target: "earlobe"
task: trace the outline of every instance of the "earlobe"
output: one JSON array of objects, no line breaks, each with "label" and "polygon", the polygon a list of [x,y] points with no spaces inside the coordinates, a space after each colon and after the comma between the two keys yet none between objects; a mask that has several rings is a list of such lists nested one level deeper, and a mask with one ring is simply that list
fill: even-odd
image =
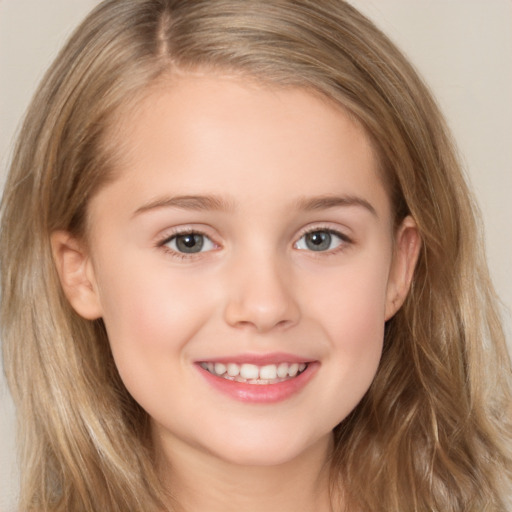
[{"label": "earlobe", "polygon": [[102,316],[101,306],[94,278],[94,272],[91,261],[83,244],[66,231],[57,231],[51,234],[51,241],[53,256],[63,291],[74,310],[81,316],[91,321]]},{"label": "earlobe", "polygon": [[395,244],[392,264],[387,289],[385,319],[387,321],[398,311],[404,302],[410,288],[412,281],[421,246],[421,241],[417,226],[413,218],[408,215],[403,221],[397,231],[395,239]]}]

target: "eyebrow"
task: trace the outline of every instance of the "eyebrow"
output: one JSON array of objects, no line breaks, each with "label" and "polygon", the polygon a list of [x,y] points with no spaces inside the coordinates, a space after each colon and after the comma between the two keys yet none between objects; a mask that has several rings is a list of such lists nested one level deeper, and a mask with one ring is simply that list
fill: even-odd
[{"label": "eyebrow", "polygon": [[310,198],[307,197],[299,199],[296,204],[299,210],[311,211],[329,209],[339,207],[349,207],[356,206],[361,207],[369,211],[374,216],[378,217],[377,211],[372,205],[371,203],[364,199],[357,196],[350,195],[344,196],[338,196],[327,195]]},{"label": "eyebrow", "polygon": [[[196,211],[233,211],[235,208],[232,202],[222,197],[213,195],[185,195],[181,196],[175,196],[158,198],[146,203],[140,207],[134,212],[134,216],[156,209],[165,208],[173,208]],[[365,199],[355,196],[350,195],[346,196],[340,196],[324,195],[326,196],[308,197],[301,198],[294,203],[297,210],[308,211],[322,210],[340,207],[351,207],[356,206],[361,207],[367,210],[373,215],[377,217],[377,213],[374,207]]]},{"label": "eyebrow", "polygon": [[147,203],[138,208],[134,213],[134,216],[144,213],[151,210],[163,208],[174,208],[186,210],[201,211],[207,210],[230,211],[234,209],[232,203],[221,197],[210,195],[203,196],[191,195],[184,195],[182,196],[175,196],[158,198]]}]

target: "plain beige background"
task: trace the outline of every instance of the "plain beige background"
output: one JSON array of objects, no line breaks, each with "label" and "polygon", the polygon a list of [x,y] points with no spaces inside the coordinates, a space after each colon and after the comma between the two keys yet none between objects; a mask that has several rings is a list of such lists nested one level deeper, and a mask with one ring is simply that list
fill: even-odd
[{"label": "plain beige background", "polygon": [[[368,15],[404,50],[431,86],[447,117],[463,156],[464,163],[481,207],[485,224],[490,266],[497,289],[504,302],[504,312],[510,342],[512,294],[512,93],[512,0],[351,0],[353,4]],[[92,0],[0,0],[0,179],[3,184],[13,136],[37,82],[70,31],[98,1]],[[0,376],[0,512],[14,510],[17,471],[15,461],[13,408],[4,382]]]}]

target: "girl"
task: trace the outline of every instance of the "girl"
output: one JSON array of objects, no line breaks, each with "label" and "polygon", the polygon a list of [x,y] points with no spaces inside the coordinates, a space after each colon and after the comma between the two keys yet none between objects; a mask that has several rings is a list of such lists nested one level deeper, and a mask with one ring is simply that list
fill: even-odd
[{"label": "girl", "polygon": [[22,128],[3,199],[1,240],[2,330],[6,371],[19,414],[22,478],[20,511],[263,511],[506,511],[511,479],[511,403],[510,364],[476,228],[474,208],[441,116],[425,86],[397,49],[364,17],[342,1],[108,0],[96,8],[75,33],[43,80]]}]

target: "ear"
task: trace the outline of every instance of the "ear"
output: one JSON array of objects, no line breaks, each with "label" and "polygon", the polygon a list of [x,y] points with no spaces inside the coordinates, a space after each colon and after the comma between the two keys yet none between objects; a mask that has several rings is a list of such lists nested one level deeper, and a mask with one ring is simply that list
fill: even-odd
[{"label": "ear", "polygon": [[82,317],[91,320],[97,319],[102,316],[102,312],[94,276],[94,270],[84,244],[65,231],[54,231],[51,236],[52,251],[57,270],[64,293],[74,310]]},{"label": "ear", "polygon": [[387,289],[386,300],[385,321],[389,320],[400,308],[404,302],[410,288],[421,246],[421,241],[417,226],[412,217],[407,216],[403,221],[397,231],[395,236],[393,257]]}]

